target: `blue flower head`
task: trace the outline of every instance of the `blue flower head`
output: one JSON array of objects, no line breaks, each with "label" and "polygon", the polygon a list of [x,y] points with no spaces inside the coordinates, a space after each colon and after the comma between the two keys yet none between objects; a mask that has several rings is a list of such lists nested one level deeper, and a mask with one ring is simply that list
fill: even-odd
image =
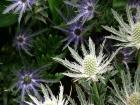
[{"label": "blue flower head", "polygon": [[39,98],[41,98],[40,93],[39,95],[38,89],[40,86],[40,84],[45,83],[47,85],[46,83],[52,83],[57,82],[56,80],[52,80],[48,79],[46,80],[42,79],[41,74],[40,76],[41,71],[40,73],[41,69],[42,69],[46,67],[46,65],[37,69],[33,69],[25,68],[25,67],[20,70],[17,74],[17,79],[14,85],[13,84],[13,89],[16,88],[17,88],[17,92],[20,92],[21,94],[21,101],[22,103],[25,99],[25,97],[27,94],[31,94]]},{"label": "blue flower head", "polygon": [[27,32],[21,31],[19,32],[18,32],[14,39],[13,45],[17,48],[16,49],[20,51],[21,50],[25,51],[26,54],[27,52],[27,54],[32,56],[32,55],[29,51],[32,46],[32,36],[30,35],[29,37],[29,34]]},{"label": "blue flower head", "polygon": [[74,4],[70,2],[66,1],[65,2],[65,3],[74,7],[76,7],[78,12],[76,13],[78,13],[76,17],[69,22],[67,23],[70,24],[71,24],[79,20],[80,20],[84,23],[86,21],[87,21],[91,20],[94,16],[95,15],[96,1],[94,0],[81,0],[76,4]]},{"label": "blue flower head", "polygon": [[18,80],[16,84],[16,86],[21,93],[21,100],[22,102],[25,98],[26,93],[28,93],[32,92],[36,95],[35,96],[39,97],[39,92],[38,94],[37,88],[41,85],[39,84],[43,82],[42,78],[41,80],[40,78],[37,71],[35,69],[34,71],[30,70],[23,70],[19,72],[18,75]]},{"label": "blue flower head", "polygon": [[129,0],[129,6],[133,8],[135,8],[140,7],[140,0]]},{"label": "blue flower head", "polygon": [[14,13],[18,13],[19,15],[19,19],[18,17],[19,24],[23,15],[23,12],[24,14],[27,9],[31,9],[32,6],[35,2],[35,0],[11,0],[13,3],[6,8],[3,12],[3,14],[9,13],[11,11]]},{"label": "blue flower head", "polygon": [[66,28],[62,28],[58,27],[56,28],[59,29],[67,34],[67,37],[62,41],[66,41],[66,44],[63,49],[64,49],[70,45],[71,44],[73,44],[75,49],[77,49],[78,45],[81,43],[83,43],[83,34],[82,34],[84,30],[83,24],[80,23],[80,22],[76,22],[72,24],[66,26]]}]

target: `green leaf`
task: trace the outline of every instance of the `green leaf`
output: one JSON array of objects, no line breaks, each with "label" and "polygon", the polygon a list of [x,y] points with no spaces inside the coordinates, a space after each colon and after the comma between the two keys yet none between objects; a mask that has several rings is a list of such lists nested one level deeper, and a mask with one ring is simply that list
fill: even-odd
[{"label": "green leaf", "polygon": [[1,19],[0,23],[0,27],[7,27],[17,22],[17,16],[15,15],[11,15],[5,14],[7,15],[0,14],[0,21]]},{"label": "green leaf", "polygon": [[17,15],[9,14],[2,14],[3,10],[7,7],[3,4],[6,4],[4,2],[0,4],[0,14],[1,12],[0,17],[0,21],[1,19],[0,23],[0,27],[7,27],[17,22]]},{"label": "green leaf", "polygon": [[127,3],[127,1],[125,0],[113,0],[113,7],[124,7]]},{"label": "green leaf", "polygon": [[61,8],[57,6],[60,4],[61,5],[64,3],[57,0],[48,0],[49,8],[54,21],[57,22],[61,19],[58,17],[60,17],[56,10],[56,8]]}]

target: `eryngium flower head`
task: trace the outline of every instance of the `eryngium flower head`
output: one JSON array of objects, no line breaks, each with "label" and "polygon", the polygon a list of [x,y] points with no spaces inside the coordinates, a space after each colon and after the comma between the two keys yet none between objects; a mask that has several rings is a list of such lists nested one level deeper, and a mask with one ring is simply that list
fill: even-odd
[{"label": "eryngium flower head", "polygon": [[26,94],[29,93],[35,93],[33,94],[37,97],[40,97],[38,91],[37,92],[39,85],[40,87],[40,83],[46,82],[50,82],[49,81],[41,79],[39,75],[39,71],[37,71],[41,69],[29,70],[31,69],[24,69],[20,71],[17,76],[19,78],[17,78],[18,80],[16,84],[14,85],[17,87],[17,91],[20,91],[21,93],[21,101],[24,101],[25,97]]},{"label": "eryngium flower head", "polygon": [[132,15],[132,14],[129,7],[127,7],[126,10],[128,21],[128,23],[124,22],[123,18],[115,11],[113,9],[112,12],[113,14],[115,19],[118,21],[119,25],[119,29],[117,31],[115,28],[106,26],[103,26],[104,28],[114,34],[114,35],[109,36],[106,38],[108,38],[120,41],[122,43],[117,46],[123,46],[124,48],[127,47],[134,47],[138,49],[140,48],[140,22],[138,21],[134,22]]},{"label": "eryngium flower head", "polygon": [[111,103],[113,103],[115,105],[140,105],[140,86],[139,75],[139,71],[136,71],[134,78],[134,81],[129,71],[128,70],[127,74],[123,71],[121,71],[121,76],[123,87],[121,88],[119,87],[115,81],[116,80],[111,81],[113,85],[114,89],[112,89],[112,91],[114,95],[114,97],[113,95],[110,99]]},{"label": "eryngium flower head", "polygon": [[22,31],[18,33],[17,34],[14,39],[13,46],[15,46],[18,51],[22,51],[21,50],[25,51],[26,54],[27,52],[27,54],[32,56],[32,55],[29,51],[32,46],[32,41],[31,43],[32,39],[32,36],[28,36],[30,35],[26,32]]},{"label": "eryngium flower head", "polygon": [[140,0],[129,0],[129,6],[133,8],[135,8],[140,7]]},{"label": "eryngium flower head", "polygon": [[64,2],[67,4],[77,8],[78,9],[78,13],[77,11],[78,15],[76,17],[69,22],[67,23],[69,24],[73,23],[79,20],[81,20],[84,24],[85,21],[89,21],[90,20],[94,17],[96,4],[95,0],[81,0],[77,3],[79,4],[74,4],[70,2],[66,1]]},{"label": "eryngium flower head", "polygon": [[44,99],[40,100],[34,96],[30,95],[29,95],[33,102],[25,102],[29,105],[67,105],[68,104],[68,100],[66,100],[63,96],[64,87],[61,85],[60,87],[60,91],[58,96],[56,98],[55,96],[52,92],[49,87],[47,87],[45,88],[42,84],[41,87],[43,94],[43,98]]},{"label": "eryngium flower head", "polygon": [[83,43],[83,37],[82,33],[84,30],[84,29],[83,25],[79,22],[75,22],[75,23],[69,25],[65,28],[55,27],[58,29],[66,33],[67,35],[67,37],[62,41],[66,41],[66,44],[63,49],[64,49],[70,45],[70,44],[74,44],[74,48],[77,49],[78,45],[82,43]]},{"label": "eryngium flower head", "polygon": [[116,55],[117,51],[114,53],[109,57],[106,56],[108,55],[103,54],[103,50],[104,42],[103,45],[101,47],[100,51],[98,55],[95,54],[95,45],[91,39],[89,37],[89,51],[86,50],[84,45],[82,45],[82,47],[83,57],[82,57],[73,49],[69,47],[70,53],[71,51],[72,57],[76,60],[75,62],[71,62],[66,59],[64,60],[59,58],[55,58],[53,59],[67,67],[69,70],[69,72],[67,73],[63,73],[63,74],[68,76],[71,77],[75,78],[76,80],[85,78],[89,80],[90,79],[92,79],[94,81],[98,81],[98,79],[103,79],[103,78],[102,74],[106,73],[106,72],[111,70],[112,68],[112,66],[110,66],[110,63],[114,57]]},{"label": "eryngium flower head", "polygon": [[23,12],[24,14],[27,9],[31,9],[32,6],[35,2],[35,0],[10,0],[14,3],[10,5],[3,11],[3,14],[5,14],[11,11],[13,11],[13,13],[19,13],[19,16],[18,21],[20,22],[23,15]]}]

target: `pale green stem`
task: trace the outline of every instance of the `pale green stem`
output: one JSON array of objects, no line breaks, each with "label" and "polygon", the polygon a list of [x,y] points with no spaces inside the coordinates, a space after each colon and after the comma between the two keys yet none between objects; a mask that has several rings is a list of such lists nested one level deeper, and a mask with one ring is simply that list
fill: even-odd
[{"label": "pale green stem", "polygon": [[95,81],[93,87],[95,94],[95,95],[99,101],[99,99],[100,98],[97,86],[97,83]]}]

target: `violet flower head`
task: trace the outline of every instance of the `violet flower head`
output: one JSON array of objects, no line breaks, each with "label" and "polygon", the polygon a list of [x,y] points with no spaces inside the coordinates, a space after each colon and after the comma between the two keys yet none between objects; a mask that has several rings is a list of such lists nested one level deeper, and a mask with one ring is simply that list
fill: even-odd
[{"label": "violet flower head", "polygon": [[129,6],[133,8],[135,8],[140,7],[140,0],[129,0]]},{"label": "violet flower head", "polygon": [[84,29],[83,25],[79,22],[78,22],[71,24],[67,26],[67,27],[63,29],[64,28],[56,27],[56,28],[66,33],[67,35],[67,37],[62,41],[66,41],[66,44],[63,49],[64,49],[70,45],[70,44],[74,44],[74,48],[77,49],[78,45],[81,43],[83,43],[83,37],[82,32],[83,34]]},{"label": "violet flower head", "polygon": [[79,20],[80,20],[84,23],[86,21],[87,21],[91,20],[94,16],[95,15],[96,1],[94,0],[81,0],[76,4],[72,4],[71,2],[65,1],[65,3],[72,6],[77,8],[78,10],[77,9],[78,13],[77,16],[69,22],[67,23],[70,24],[71,24]]},{"label": "violet flower head", "polygon": [[9,0],[12,2],[14,2],[6,8],[3,12],[3,14],[9,13],[11,11],[14,13],[18,13],[19,15],[18,21],[20,24],[21,19],[23,15],[23,12],[24,14],[27,9],[31,9],[32,6],[35,2],[35,0]]},{"label": "violet flower head", "polygon": [[122,61],[124,64],[127,70],[129,70],[129,63],[133,63],[135,61],[136,49],[132,48],[133,47],[129,47],[127,48],[121,49],[120,54],[121,52],[122,57]]},{"label": "violet flower head", "polygon": [[24,101],[25,97],[25,94],[31,92],[32,92],[36,95],[35,96],[39,97],[39,93],[38,93],[36,88],[40,86],[40,83],[44,82],[42,81],[44,80],[40,79],[38,74],[37,71],[32,71],[34,72],[30,71],[24,70],[20,72],[19,71],[18,78],[18,82],[16,84],[17,89],[18,87],[18,91],[21,91],[21,101]]},{"label": "violet flower head", "polygon": [[13,46],[17,47],[15,48],[20,51],[21,50],[26,51],[24,52],[31,56],[33,55],[29,52],[29,51],[32,46],[32,41],[31,43],[32,39],[32,36],[28,36],[30,35],[26,32],[20,31],[22,32],[17,33],[17,34],[14,39]]},{"label": "violet flower head", "polygon": [[42,67],[37,69],[31,69],[25,68],[21,69],[20,73],[19,71],[17,77],[17,81],[13,87],[13,88],[15,87],[17,88],[17,92],[19,91],[21,94],[21,101],[23,102],[25,100],[25,96],[28,94],[31,94],[39,98],[40,98],[40,96],[38,92],[38,88],[39,88],[41,83],[53,83],[57,81],[53,80],[49,80],[49,79],[47,80],[41,79],[40,72],[41,74],[40,70],[45,67],[46,67],[46,65]]}]

